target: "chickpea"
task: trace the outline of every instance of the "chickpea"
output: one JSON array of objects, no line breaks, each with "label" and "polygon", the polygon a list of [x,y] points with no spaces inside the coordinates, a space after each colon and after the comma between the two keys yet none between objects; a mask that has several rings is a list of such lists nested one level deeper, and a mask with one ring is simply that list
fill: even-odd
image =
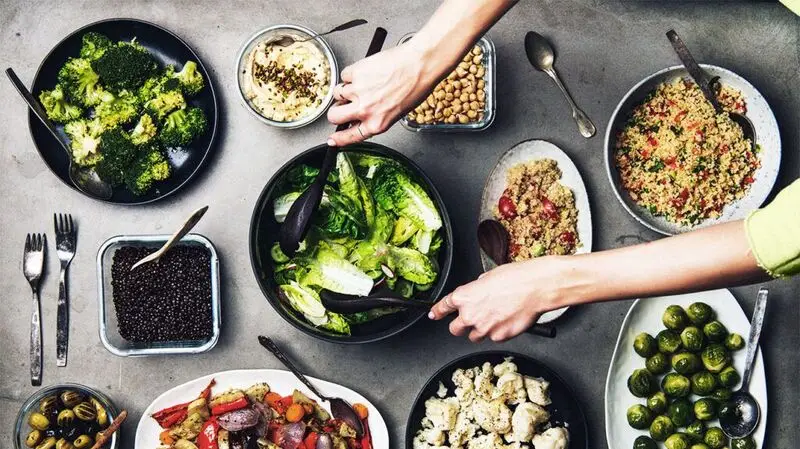
[{"label": "chickpea", "polygon": [[456,97],[458,98],[454,98],[451,103],[453,106],[460,105],[461,105],[462,102],[461,102],[460,98]]},{"label": "chickpea", "polygon": [[483,52],[481,47],[476,45],[472,50],[472,53],[475,55],[481,55]]},{"label": "chickpea", "polygon": [[478,99],[481,101],[484,101],[485,99],[485,92],[483,89],[479,89],[476,94]]},{"label": "chickpea", "polygon": [[485,88],[485,81],[482,79],[477,82],[477,87],[480,91],[481,90]]},{"label": "chickpea", "polygon": [[475,119],[476,118],[478,114],[476,110],[471,110],[467,112],[467,116],[471,119]]},{"label": "chickpea", "polygon": [[446,92],[445,99],[447,101],[452,101],[454,98],[454,96],[452,92],[448,92],[447,94]]},{"label": "chickpea", "polygon": [[479,67],[475,73],[477,77],[483,77],[485,74],[485,69],[482,67]]},{"label": "chickpea", "polygon": [[447,78],[449,80],[455,80],[457,77],[457,73],[456,75],[455,71],[449,74]]},{"label": "chickpea", "polygon": [[471,61],[473,56],[472,55],[469,51],[467,54],[466,53],[462,59],[463,62],[469,62]]},{"label": "chickpea", "polygon": [[445,98],[445,94],[444,90],[438,90],[434,92],[434,95],[435,99],[439,100],[443,100],[441,99]]},{"label": "chickpea", "polygon": [[452,83],[452,85],[454,90],[459,90],[462,88],[462,84],[460,80],[457,80]]},{"label": "chickpea", "polygon": [[440,101],[436,103],[436,110],[439,111],[444,108],[444,106],[442,102]]},{"label": "chickpea", "polygon": [[459,123],[464,124],[468,123],[469,122],[469,118],[466,115],[460,114],[457,116],[458,118]]},{"label": "chickpea", "polygon": [[434,107],[435,105],[435,99],[431,96],[429,96],[426,101],[430,107]]},{"label": "chickpea", "polygon": [[477,101],[473,101],[470,103],[470,107],[472,110],[476,110],[476,111],[480,109],[480,106],[478,102]]},{"label": "chickpea", "polygon": [[450,117],[452,114],[452,108],[448,108],[450,107],[446,108],[442,111],[444,117]]},{"label": "chickpea", "polygon": [[469,101],[469,97],[467,93],[462,93],[460,97],[459,98],[463,104],[468,101]]},{"label": "chickpea", "polygon": [[478,69],[477,66],[473,65],[471,66],[470,66],[468,70],[471,74],[475,74],[478,73]]},{"label": "chickpea", "polygon": [[407,114],[407,119],[410,121],[416,121],[416,116],[415,112],[412,111]]},{"label": "chickpea", "polygon": [[476,79],[475,75],[470,73],[471,74],[467,74],[466,76],[469,81],[474,82],[476,81]]},{"label": "chickpea", "polygon": [[462,78],[466,76],[468,72],[467,71],[467,70],[459,66],[456,69],[457,76]]},{"label": "chickpea", "polygon": [[456,98],[460,98],[462,91],[459,89],[453,92],[454,97]]},{"label": "chickpea", "polygon": [[470,95],[469,93],[469,100],[472,101],[476,101],[477,99],[477,95],[475,93],[471,93]]},{"label": "chickpea", "polygon": [[438,121],[442,119],[443,118],[443,114],[442,111],[439,110],[438,109],[434,115],[434,119]]},{"label": "chickpea", "polygon": [[463,91],[468,94],[471,95],[475,93],[475,87],[472,85],[467,86]]},{"label": "chickpea", "polygon": [[472,61],[474,64],[478,64],[481,63],[482,59],[482,56],[480,55],[475,55],[472,57]]},{"label": "chickpea", "polygon": [[461,104],[460,103],[458,104],[453,104],[451,108],[454,113],[460,113],[462,110],[463,109]]},{"label": "chickpea", "polygon": [[446,93],[452,93],[454,90],[454,85],[451,83],[449,83],[445,85],[444,89]]}]

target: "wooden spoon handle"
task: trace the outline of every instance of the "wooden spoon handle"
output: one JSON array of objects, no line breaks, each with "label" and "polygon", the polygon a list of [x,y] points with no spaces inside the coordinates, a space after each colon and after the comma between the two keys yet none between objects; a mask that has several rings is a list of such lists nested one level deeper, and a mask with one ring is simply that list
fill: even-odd
[{"label": "wooden spoon handle", "polygon": [[109,427],[102,431],[98,433],[98,436],[94,444],[91,449],[99,449],[105,445],[112,437],[114,433],[118,430],[127,417],[127,410],[122,410],[119,414],[109,426]]}]

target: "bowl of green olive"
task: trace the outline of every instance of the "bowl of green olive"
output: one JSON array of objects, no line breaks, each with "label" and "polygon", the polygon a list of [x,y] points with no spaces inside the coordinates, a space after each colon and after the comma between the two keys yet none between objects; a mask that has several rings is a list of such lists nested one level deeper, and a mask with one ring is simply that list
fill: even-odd
[{"label": "bowl of green olive", "polygon": [[[16,421],[14,441],[16,449],[90,449],[99,435],[108,427],[117,415],[118,410],[107,396],[89,387],[77,384],[62,384],[46,387],[33,394],[21,408]],[[108,449],[117,449],[119,442],[119,432],[116,432],[103,448]]]}]

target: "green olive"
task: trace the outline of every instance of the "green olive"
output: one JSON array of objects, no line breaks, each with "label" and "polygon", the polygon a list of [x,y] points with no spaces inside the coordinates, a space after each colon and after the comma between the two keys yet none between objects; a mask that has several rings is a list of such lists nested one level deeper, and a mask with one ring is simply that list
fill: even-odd
[{"label": "green olive", "polygon": [[56,444],[56,438],[54,437],[48,437],[35,447],[35,449],[54,449]]},{"label": "green olive", "polygon": [[88,448],[91,446],[92,442],[92,438],[87,435],[83,434],[85,435],[81,435],[74,440],[73,444],[76,449],[83,449]]},{"label": "green olive", "polygon": [[69,409],[65,409],[58,413],[57,422],[58,426],[63,428],[70,426],[74,422],[75,416],[74,412]]},{"label": "green olive", "polygon": [[108,416],[106,411],[102,404],[95,398],[91,396],[90,401],[94,406],[96,411],[96,417],[98,424],[102,427],[106,427],[108,424]]},{"label": "green olive", "polygon": [[47,415],[51,413],[57,409],[58,405],[58,399],[56,395],[51,395],[44,398],[40,401],[39,409],[43,414]]},{"label": "green olive", "polygon": [[36,446],[40,442],[42,438],[42,434],[40,430],[34,429],[27,435],[25,443],[27,447],[32,448]]},{"label": "green olive", "polygon": [[67,390],[62,392],[60,396],[61,401],[65,407],[70,408],[74,407],[84,400],[81,394],[75,391],[71,390]]},{"label": "green olive", "polygon": [[70,442],[63,438],[62,438],[57,441],[56,445],[56,449],[74,449],[74,445]]},{"label": "green olive", "polygon": [[94,405],[89,402],[83,402],[74,407],[73,411],[76,417],[84,421],[92,421],[97,417],[97,413]]},{"label": "green olive", "polygon": [[35,429],[43,431],[48,429],[50,425],[49,419],[42,414],[37,412],[35,412],[30,415],[28,422],[31,427]]}]

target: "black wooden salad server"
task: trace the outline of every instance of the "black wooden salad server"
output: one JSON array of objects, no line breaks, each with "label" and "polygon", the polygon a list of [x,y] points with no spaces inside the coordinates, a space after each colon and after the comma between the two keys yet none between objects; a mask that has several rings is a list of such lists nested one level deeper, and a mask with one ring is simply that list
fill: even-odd
[{"label": "black wooden salad server", "polygon": [[[338,147],[328,146],[319,172],[314,182],[295,200],[287,214],[284,222],[280,230],[279,243],[282,252],[287,255],[293,255],[309,230],[313,216],[320,204],[323,193],[323,189],[327,181],[328,176],[335,165]],[[375,32],[366,55],[368,57],[380,51],[387,35],[387,31],[379,26]],[[351,124],[342,124],[336,127],[337,132],[349,128]]]}]

